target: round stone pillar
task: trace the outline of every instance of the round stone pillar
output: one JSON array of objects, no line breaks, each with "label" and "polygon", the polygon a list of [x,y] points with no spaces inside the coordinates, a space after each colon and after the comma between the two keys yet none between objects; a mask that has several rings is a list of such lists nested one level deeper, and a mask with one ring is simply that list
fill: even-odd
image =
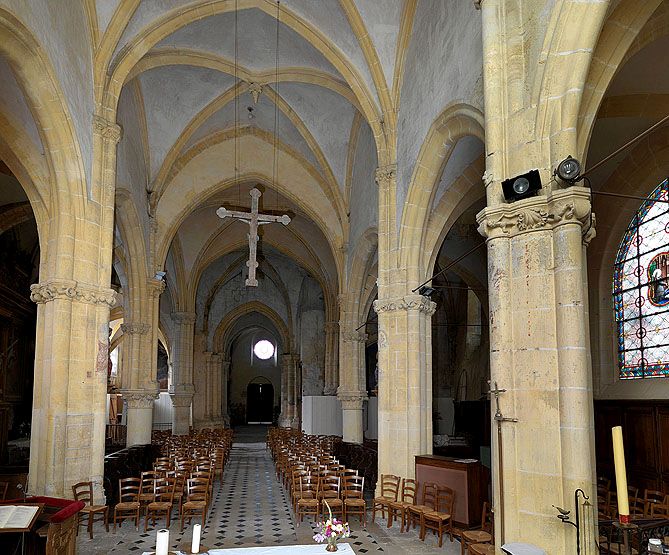
[{"label": "round stone pillar", "polygon": [[121,392],[126,405],[126,417],[127,433],[126,446],[150,444],[153,420],[153,414],[154,400],[158,397],[158,393],[154,391],[138,390],[133,391],[129,390],[125,390]]},{"label": "round stone pillar", "polygon": [[346,442],[362,444],[364,440],[363,413],[363,405],[367,397],[364,393],[341,393],[337,395],[341,402],[342,408],[343,440]]}]

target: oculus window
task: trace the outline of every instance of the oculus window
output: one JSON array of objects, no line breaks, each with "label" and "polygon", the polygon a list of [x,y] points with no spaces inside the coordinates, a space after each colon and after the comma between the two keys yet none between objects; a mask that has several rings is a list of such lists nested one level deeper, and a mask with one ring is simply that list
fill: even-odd
[{"label": "oculus window", "polygon": [[255,356],[262,360],[267,360],[271,358],[274,354],[275,350],[274,345],[270,341],[262,339],[254,344],[253,351]]}]

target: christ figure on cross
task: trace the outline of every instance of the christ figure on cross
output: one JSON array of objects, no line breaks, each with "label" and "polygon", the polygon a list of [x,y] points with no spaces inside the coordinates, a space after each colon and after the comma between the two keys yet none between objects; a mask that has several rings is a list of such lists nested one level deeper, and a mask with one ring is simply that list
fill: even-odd
[{"label": "christ figure on cross", "polygon": [[258,210],[259,204],[259,199],[262,194],[257,188],[253,188],[250,192],[252,199],[251,208],[250,212],[232,211],[221,206],[215,213],[222,219],[229,217],[246,222],[249,226],[248,243],[249,241],[249,259],[246,264],[248,268],[248,277],[245,282],[245,286],[250,286],[257,287],[256,270],[258,266],[257,258],[258,226],[270,223],[277,222],[288,225],[292,219],[287,215],[278,216],[265,214],[259,214]]}]

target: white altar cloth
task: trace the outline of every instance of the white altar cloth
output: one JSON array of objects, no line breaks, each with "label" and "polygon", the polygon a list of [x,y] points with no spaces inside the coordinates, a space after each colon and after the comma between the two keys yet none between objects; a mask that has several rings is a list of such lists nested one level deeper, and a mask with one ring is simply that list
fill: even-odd
[{"label": "white altar cloth", "polygon": [[[291,555],[295,554],[302,555],[324,555],[327,553],[325,549],[327,543],[321,544],[304,545],[286,546],[262,547],[235,548],[225,549],[209,549],[209,555]],[[355,555],[355,552],[349,544],[345,543],[339,543],[337,553],[343,555]],[[152,555],[151,551],[143,555]]]}]

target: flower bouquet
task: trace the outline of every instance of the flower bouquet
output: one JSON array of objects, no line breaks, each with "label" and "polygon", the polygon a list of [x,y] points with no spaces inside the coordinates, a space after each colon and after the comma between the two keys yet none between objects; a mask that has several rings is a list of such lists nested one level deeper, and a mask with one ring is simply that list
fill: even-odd
[{"label": "flower bouquet", "polygon": [[328,509],[329,517],[325,522],[321,522],[317,524],[319,531],[312,537],[316,542],[321,543],[327,541],[326,552],[332,552],[337,551],[337,541],[341,538],[345,538],[350,536],[350,529],[348,523],[344,523],[338,520],[333,518],[329,504],[324,500],[324,502]]}]

